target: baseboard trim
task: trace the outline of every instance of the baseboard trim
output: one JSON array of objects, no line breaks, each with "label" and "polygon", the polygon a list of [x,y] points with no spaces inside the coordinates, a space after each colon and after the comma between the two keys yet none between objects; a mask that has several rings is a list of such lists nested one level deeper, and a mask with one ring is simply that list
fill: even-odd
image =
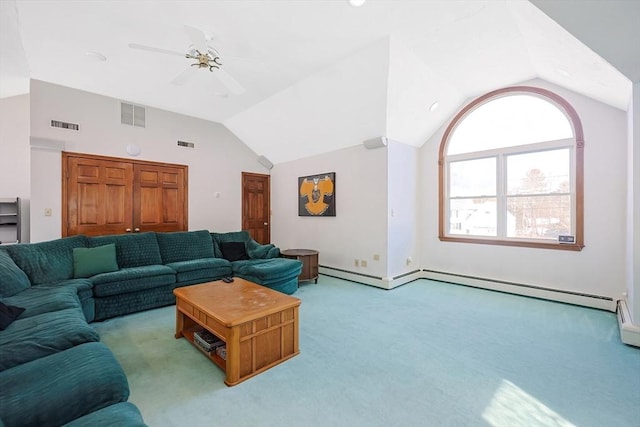
[{"label": "baseboard trim", "polygon": [[626,344],[638,347],[640,347],[640,326],[633,324],[626,300],[619,300],[617,303],[617,308],[616,313],[618,321],[620,333],[621,341]]}]

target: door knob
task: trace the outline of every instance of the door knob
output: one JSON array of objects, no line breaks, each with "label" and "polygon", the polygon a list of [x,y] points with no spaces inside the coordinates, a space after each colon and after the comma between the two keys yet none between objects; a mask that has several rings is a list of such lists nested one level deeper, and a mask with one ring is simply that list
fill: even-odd
[{"label": "door knob", "polygon": [[266,222],[265,221],[263,225],[267,226],[269,224]]},{"label": "door knob", "polygon": [[137,232],[135,233],[140,232],[140,228],[136,227],[134,230],[134,232]]},{"label": "door knob", "polygon": [[130,233],[132,231],[131,228],[126,228],[125,232]]}]

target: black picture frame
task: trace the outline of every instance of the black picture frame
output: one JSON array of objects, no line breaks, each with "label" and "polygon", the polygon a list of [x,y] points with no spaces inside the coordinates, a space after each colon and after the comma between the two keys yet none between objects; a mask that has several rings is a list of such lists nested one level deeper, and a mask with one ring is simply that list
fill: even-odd
[{"label": "black picture frame", "polygon": [[336,217],[336,200],[335,196],[336,184],[336,172],[330,172],[300,177],[298,179],[298,215],[308,217]]}]

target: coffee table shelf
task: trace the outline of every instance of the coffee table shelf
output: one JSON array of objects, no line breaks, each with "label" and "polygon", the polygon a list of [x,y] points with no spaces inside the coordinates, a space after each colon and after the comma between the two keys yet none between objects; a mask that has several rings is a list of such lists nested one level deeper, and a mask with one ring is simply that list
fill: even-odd
[{"label": "coffee table shelf", "polygon": [[218,281],[178,288],[173,291],[176,297],[176,338],[184,337],[195,346],[200,348],[194,341],[193,332],[202,327],[226,342],[226,361],[214,353],[205,353],[210,360],[226,372],[225,383],[230,386],[237,384],[299,354],[299,299],[281,293],[236,277],[233,283]]},{"label": "coffee table shelf", "polygon": [[183,336],[197,348],[203,352],[206,356],[220,368],[224,371],[226,371],[226,360],[221,358],[215,351],[211,352],[208,352],[204,349],[195,343],[194,336],[193,336],[195,331],[202,328],[194,324],[194,326],[183,330]]}]

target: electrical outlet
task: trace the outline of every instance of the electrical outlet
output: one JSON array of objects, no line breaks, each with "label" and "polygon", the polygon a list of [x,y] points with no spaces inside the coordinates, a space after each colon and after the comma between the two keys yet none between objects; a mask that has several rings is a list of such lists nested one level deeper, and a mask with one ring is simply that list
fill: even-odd
[{"label": "electrical outlet", "polygon": [[413,262],[411,257],[407,257],[406,261],[406,265],[411,265],[412,263]]},{"label": "electrical outlet", "polygon": [[374,254],[373,256],[373,260],[375,261],[379,261],[380,259],[380,255],[378,254]]},{"label": "electrical outlet", "polygon": [[52,216],[52,209],[50,208],[45,208],[44,211],[44,215],[47,216]]},{"label": "electrical outlet", "polygon": [[365,260],[361,260],[360,264],[361,264],[362,267],[367,267],[367,261]]},{"label": "electrical outlet", "polygon": [[355,267],[359,267],[359,260],[357,259],[355,259],[354,262]]}]

